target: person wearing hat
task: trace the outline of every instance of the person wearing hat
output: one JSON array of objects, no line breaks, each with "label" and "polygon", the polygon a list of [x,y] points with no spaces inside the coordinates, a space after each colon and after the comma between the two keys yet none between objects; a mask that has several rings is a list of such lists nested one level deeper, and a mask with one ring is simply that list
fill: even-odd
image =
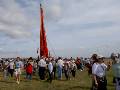
[{"label": "person wearing hat", "polygon": [[107,90],[107,86],[106,88],[107,84],[106,75],[107,65],[104,64],[103,60],[103,56],[98,56],[96,62],[93,64],[92,69],[92,73],[93,85],[92,90]]}]

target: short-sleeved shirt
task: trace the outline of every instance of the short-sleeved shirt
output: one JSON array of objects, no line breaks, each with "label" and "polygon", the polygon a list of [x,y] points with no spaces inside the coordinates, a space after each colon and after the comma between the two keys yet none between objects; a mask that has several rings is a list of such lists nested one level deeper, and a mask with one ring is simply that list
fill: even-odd
[{"label": "short-sleeved shirt", "polygon": [[113,69],[113,73],[114,77],[116,77],[120,78],[120,63],[115,63],[117,64],[113,64],[112,69]]},{"label": "short-sleeved shirt", "polygon": [[42,59],[38,62],[38,66],[41,67],[46,67],[47,65],[45,60],[43,59]]},{"label": "short-sleeved shirt", "polygon": [[64,65],[64,63],[62,59],[60,59],[57,61],[57,65],[61,67],[61,69]]},{"label": "short-sleeved shirt", "polygon": [[17,61],[15,64],[15,68],[18,69],[18,68],[22,68],[22,66],[23,66],[21,61]]},{"label": "short-sleeved shirt", "polygon": [[14,69],[14,62],[10,62],[9,67],[11,68],[9,69]]},{"label": "short-sleeved shirt", "polygon": [[48,67],[50,73],[52,73],[53,69],[53,66],[51,62],[49,62]]},{"label": "short-sleeved shirt", "polygon": [[106,75],[106,71],[107,67],[104,63],[100,64],[98,63],[94,63],[92,67],[92,74],[93,74],[97,76],[102,77]]}]

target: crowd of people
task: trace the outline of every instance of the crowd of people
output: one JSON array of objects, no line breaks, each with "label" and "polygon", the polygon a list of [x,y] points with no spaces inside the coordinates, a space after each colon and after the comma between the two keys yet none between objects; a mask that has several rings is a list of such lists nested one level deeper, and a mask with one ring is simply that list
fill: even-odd
[{"label": "crowd of people", "polygon": [[71,57],[70,59],[64,58],[64,59],[60,57],[56,58],[56,59],[52,57],[48,58],[42,57],[38,60],[39,59],[34,59],[31,57],[27,59],[22,59],[19,57],[13,59],[9,59],[1,60],[0,63],[0,71],[3,73],[3,77],[5,80],[9,78],[10,77],[14,77],[14,75],[16,79],[16,83],[19,84],[20,82],[20,77],[22,73],[25,73],[26,75],[26,79],[31,80],[33,75],[37,75],[38,74],[40,80],[46,80],[50,82],[51,83],[53,79],[55,79],[62,80],[63,74],[64,72],[64,75],[66,79],[66,80],[70,80],[72,78],[74,79],[76,75],[76,70],[79,69],[83,70],[81,65],[81,62],[79,58],[76,59],[78,60],[76,60]]},{"label": "crowd of people", "polygon": [[13,59],[9,59],[1,60],[0,63],[0,70],[3,74],[4,81],[10,77],[14,77],[15,75],[16,83],[19,84],[20,84],[20,78],[22,73],[24,73],[26,74],[25,78],[28,80],[32,80],[32,76],[34,75],[38,75],[40,80],[46,80],[51,83],[52,83],[52,80],[57,79],[57,80],[61,80],[63,79],[63,75],[65,76],[66,80],[74,80],[76,76],[76,71],[83,71],[86,67],[88,71],[88,75],[93,78],[91,78],[92,84],[91,90],[107,90],[107,82],[106,73],[112,66],[113,72],[114,72],[113,77],[113,82],[115,86],[116,90],[120,90],[120,56],[118,55],[113,54],[112,53],[111,58],[113,62],[113,65],[111,66],[110,64],[106,65],[104,62],[104,57],[100,55],[94,54],[93,54],[91,58],[85,58],[83,61],[83,58],[79,58],[77,57],[76,59],[72,58],[72,57],[68,59],[69,58],[64,58],[60,57],[56,58],[52,57],[47,58],[43,57],[36,59],[34,59],[31,57],[27,59],[22,59],[19,57]]}]

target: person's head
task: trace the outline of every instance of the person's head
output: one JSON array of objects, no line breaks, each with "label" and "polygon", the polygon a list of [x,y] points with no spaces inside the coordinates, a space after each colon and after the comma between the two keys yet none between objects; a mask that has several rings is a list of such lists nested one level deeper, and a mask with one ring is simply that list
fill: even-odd
[{"label": "person's head", "polygon": [[62,58],[60,57],[58,57],[58,60]]},{"label": "person's head", "polygon": [[16,61],[20,61],[20,57],[18,57],[17,56]]},{"label": "person's head", "polygon": [[33,62],[33,58],[31,57],[27,60],[31,62],[32,60]]},{"label": "person's head", "polygon": [[8,60],[9,59],[4,60],[7,62]]},{"label": "person's head", "polygon": [[104,57],[101,55],[100,54],[97,58],[99,63],[103,63],[104,61],[103,62]]},{"label": "person's head", "polygon": [[117,56],[115,56],[115,59],[113,61],[114,64],[119,63],[120,63],[120,62]]},{"label": "person's head", "polygon": [[97,59],[98,55],[97,54],[93,54],[91,58],[93,61],[94,62],[98,62],[98,57]]},{"label": "person's head", "polygon": [[12,62],[14,60],[10,59],[9,61]]}]

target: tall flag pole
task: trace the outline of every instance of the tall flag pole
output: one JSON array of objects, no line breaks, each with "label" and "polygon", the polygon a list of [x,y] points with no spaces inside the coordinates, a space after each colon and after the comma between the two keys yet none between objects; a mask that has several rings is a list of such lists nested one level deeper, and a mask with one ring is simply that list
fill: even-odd
[{"label": "tall flag pole", "polygon": [[42,57],[48,57],[48,50],[47,43],[46,34],[44,26],[44,17],[42,5],[40,3],[40,14],[41,12],[40,16],[41,14],[40,18],[40,22],[41,20],[40,25],[40,57],[44,56]]}]

